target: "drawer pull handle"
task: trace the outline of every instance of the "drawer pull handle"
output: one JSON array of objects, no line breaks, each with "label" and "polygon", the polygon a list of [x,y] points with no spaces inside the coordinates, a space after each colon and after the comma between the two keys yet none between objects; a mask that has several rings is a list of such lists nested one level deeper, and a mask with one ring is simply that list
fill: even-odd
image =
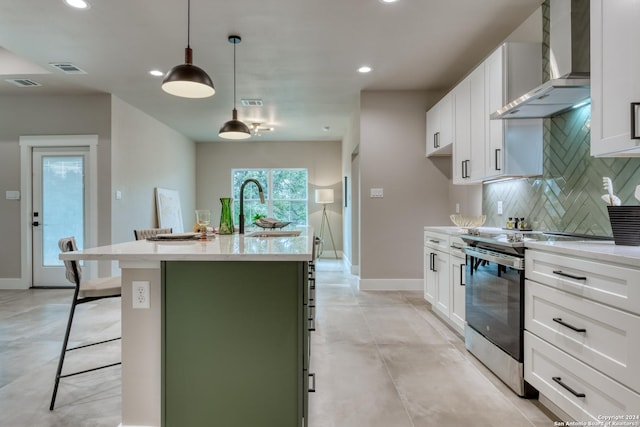
[{"label": "drawer pull handle", "polygon": [[439,240],[435,240],[431,239],[428,241],[435,244],[439,244],[440,242]]},{"label": "drawer pull handle", "polygon": [[464,280],[465,278],[465,274],[466,264],[460,264],[459,269],[460,267],[460,286],[465,286]]},{"label": "drawer pull handle", "polygon": [[587,280],[587,277],[583,276],[578,276],[568,273],[566,273],[560,270],[556,270],[552,272],[558,275],[570,278],[577,280]]},{"label": "drawer pull handle", "polygon": [[580,398],[584,398],[586,395],[583,393],[579,393],[567,385],[562,382],[561,377],[552,377],[553,380],[571,393],[575,396]]},{"label": "drawer pull handle", "polygon": [[560,318],[553,318],[552,320],[555,322],[560,324],[576,332],[585,333],[586,333],[586,329],[582,328],[578,328],[569,324],[565,322]]},{"label": "drawer pull handle", "polygon": [[316,392],[316,374],[314,373],[309,373],[308,375],[311,380],[313,380],[309,382],[312,382],[312,386],[310,385],[308,389],[308,392]]},{"label": "drawer pull handle", "polygon": [[637,108],[640,104],[640,103],[636,102],[633,102],[629,105],[631,105],[631,132],[630,138],[633,139],[640,139],[640,137],[637,133],[636,122],[636,112]]}]

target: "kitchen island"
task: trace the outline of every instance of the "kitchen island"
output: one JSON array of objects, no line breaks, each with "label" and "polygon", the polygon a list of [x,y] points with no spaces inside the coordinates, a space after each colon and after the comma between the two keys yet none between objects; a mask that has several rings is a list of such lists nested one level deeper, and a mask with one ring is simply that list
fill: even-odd
[{"label": "kitchen island", "polygon": [[[300,236],[270,237],[251,237],[237,234],[211,237],[206,241],[136,241],[60,254],[61,259],[118,261],[122,274],[122,426],[199,426],[222,425],[298,426],[307,424],[307,398],[309,386],[309,311],[308,262],[312,259],[313,233],[311,228],[299,228]],[[148,308],[134,308],[134,290],[149,285]]]}]

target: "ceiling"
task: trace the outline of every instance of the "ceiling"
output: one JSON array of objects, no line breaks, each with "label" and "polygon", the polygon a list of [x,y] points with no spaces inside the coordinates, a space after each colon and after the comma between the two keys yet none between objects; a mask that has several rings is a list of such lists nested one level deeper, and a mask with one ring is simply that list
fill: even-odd
[{"label": "ceiling", "polygon": [[[178,98],[163,92],[160,87],[162,78],[149,75],[151,68],[166,71],[183,62],[187,38],[187,0],[90,0],[90,10],[77,10],[67,7],[62,0],[3,1],[0,25],[0,58],[0,95],[70,94],[111,93],[196,141],[219,141],[218,130],[231,116],[233,105],[233,45],[226,40],[229,34],[239,34],[243,42],[237,46],[237,92],[239,119],[246,123],[259,122],[274,126],[275,130],[253,138],[270,141],[340,140],[345,134],[350,116],[357,111],[360,90],[447,90],[458,81],[540,6],[542,0],[402,0],[389,4],[374,0],[191,0],[191,45],[194,56],[193,63],[206,71],[215,83],[216,95],[202,99]],[[68,75],[50,66],[51,62],[70,62],[88,74]],[[30,78],[42,86],[22,88],[6,82],[6,78]],[[241,107],[240,98],[263,99],[264,107]],[[361,65],[370,65],[374,70],[366,75],[356,72]]]}]

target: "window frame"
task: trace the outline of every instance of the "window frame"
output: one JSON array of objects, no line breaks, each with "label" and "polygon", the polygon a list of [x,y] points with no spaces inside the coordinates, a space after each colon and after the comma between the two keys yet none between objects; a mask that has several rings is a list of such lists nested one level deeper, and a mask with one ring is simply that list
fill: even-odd
[{"label": "window frame", "polygon": [[[305,212],[304,224],[296,224],[299,225],[309,225],[309,173],[308,168],[301,167],[283,168],[266,168],[257,167],[253,168],[231,168],[231,192],[233,203],[239,207],[239,200],[234,197],[236,193],[234,186],[235,180],[235,174],[239,171],[258,171],[265,172],[267,177],[267,188],[265,192],[265,202],[267,209],[267,216],[273,217],[274,213],[274,203],[279,201],[292,202],[304,202]],[[273,197],[274,181],[273,176],[275,171],[304,171],[306,176],[305,189],[305,193],[306,197],[303,199],[284,199],[280,198],[276,199]],[[238,221],[237,215],[234,215],[234,224]],[[239,192],[240,188],[238,188],[238,197],[240,196]]]}]

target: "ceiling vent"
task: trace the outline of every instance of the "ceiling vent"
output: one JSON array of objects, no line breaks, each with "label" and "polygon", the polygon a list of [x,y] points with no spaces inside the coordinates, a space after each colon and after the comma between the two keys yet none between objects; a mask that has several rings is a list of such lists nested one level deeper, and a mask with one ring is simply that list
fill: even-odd
[{"label": "ceiling vent", "polygon": [[42,86],[41,84],[35,81],[28,79],[21,79],[17,78],[19,79],[6,79],[6,81],[15,85],[19,87],[33,87]]},{"label": "ceiling vent", "polygon": [[262,107],[264,104],[262,99],[241,99],[241,105],[247,107]]},{"label": "ceiling vent", "polygon": [[71,63],[65,62],[58,62],[56,63],[50,63],[51,66],[67,74],[87,74],[87,72],[83,70]]}]

